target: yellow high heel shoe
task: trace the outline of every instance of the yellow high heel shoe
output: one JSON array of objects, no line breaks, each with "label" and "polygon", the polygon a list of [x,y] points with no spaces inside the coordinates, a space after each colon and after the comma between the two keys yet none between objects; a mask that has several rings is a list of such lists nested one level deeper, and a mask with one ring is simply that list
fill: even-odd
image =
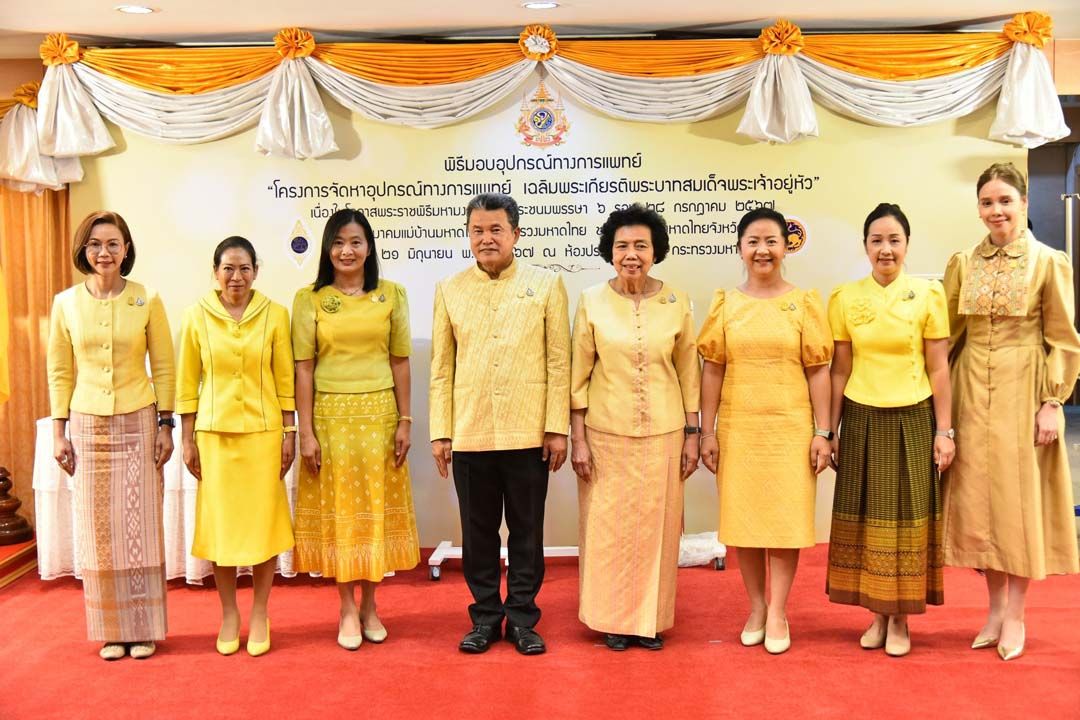
[{"label": "yellow high heel shoe", "polygon": [[266,654],[270,649],[270,626],[269,617],[266,620],[266,639],[262,642],[256,642],[251,639],[249,633],[249,638],[246,645],[246,649],[248,654],[253,657],[257,657]]},{"label": "yellow high heel shoe", "polygon": [[240,639],[239,636],[229,641],[224,641],[219,638],[216,641],[216,649],[218,653],[224,656],[235,654],[239,650],[240,644]]},{"label": "yellow high heel shoe", "polygon": [[1022,656],[1024,652],[1024,648],[1026,640],[1026,628],[1022,623],[1021,630],[1021,642],[1019,646],[1009,649],[998,643],[997,650],[1000,658],[1004,661],[1008,661],[1016,659]]}]

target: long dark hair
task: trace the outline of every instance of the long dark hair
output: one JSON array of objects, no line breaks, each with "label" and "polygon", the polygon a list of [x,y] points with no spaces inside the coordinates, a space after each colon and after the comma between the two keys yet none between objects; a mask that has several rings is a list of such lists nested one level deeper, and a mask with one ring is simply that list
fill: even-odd
[{"label": "long dark hair", "polygon": [[334,283],[335,273],[331,258],[331,250],[334,240],[345,225],[355,222],[362,227],[369,247],[369,253],[363,266],[364,281],[363,288],[364,292],[371,292],[377,288],[379,281],[378,253],[372,228],[366,217],[361,211],[349,208],[336,211],[327,221],[323,233],[318,271],[314,286],[315,291]]}]

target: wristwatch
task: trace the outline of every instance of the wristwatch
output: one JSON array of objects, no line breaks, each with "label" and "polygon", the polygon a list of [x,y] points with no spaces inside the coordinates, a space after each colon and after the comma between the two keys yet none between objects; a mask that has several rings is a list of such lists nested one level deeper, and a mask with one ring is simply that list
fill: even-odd
[{"label": "wristwatch", "polygon": [[174,429],[176,425],[174,417],[163,417],[158,419],[158,428],[166,426]]},{"label": "wristwatch", "polygon": [[283,433],[293,433],[297,432],[297,427],[294,425],[289,425],[291,426],[287,426],[283,427]]},{"label": "wristwatch", "polygon": [[946,437],[952,440],[955,440],[955,431],[953,428],[949,428],[945,430],[939,429],[935,431],[935,435],[938,436]]},{"label": "wristwatch", "polygon": [[686,425],[684,428],[684,434],[689,435],[697,434],[701,434],[702,430],[701,427],[697,426]]},{"label": "wristwatch", "polygon": [[816,428],[814,432],[814,436],[822,437],[829,441],[833,441],[835,434],[830,430]]}]

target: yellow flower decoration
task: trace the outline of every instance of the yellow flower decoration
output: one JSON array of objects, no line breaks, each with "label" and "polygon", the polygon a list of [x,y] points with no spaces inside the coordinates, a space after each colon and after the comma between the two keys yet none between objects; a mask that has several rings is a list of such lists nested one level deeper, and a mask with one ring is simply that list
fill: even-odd
[{"label": "yellow flower decoration", "polygon": [[866,298],[858,298],[849,307],[847,315],[853,325],[861,325],[871,322],[875,319],[876,315],[872,302]]},{"label": "yellow flower decoration", "polygon": [[293,27],[283,29],[275,36],[274,41],[277,51],[283,58],[290,59],[303,58],[311,55],[315,49],[316,44],[313,35],[308,31],[301,28]]},{"label": "yellow flower decoration", "polygon": [[764,52],[768,54],[794,55],[800,52],[804,46],[804,39],[800,28],[786,20],[780,19],[773,26],[763,29],[759,37]]},{"label": "yellow flower decoration", "polygon": [[81,58],[79,44],[75,41],[70,39],[63,33],[53,33],[48,35],[39,47],[39,54],[45,66],[53,66],[78,62]]},{"label": "yellow flower decoration", "polygon": [[555,33],[549,26],[542,24],[534,24],[525,27],[519,37],[519,47],[526,58],[536,61],[545,61],[554,56],[558,47],[558,42]]},{"label": "yellow flower decoration", "polygon": [[37,109],[37,97],[40,86],[40,83],[36,81],[32,81],[21,84],[17,87],[13,94],[14,100],[32,109]]},{"label": "yellow flower decoration", "polygon": [[1052,37],[1053,23],[1051,16],[1038,12],[1025,12],[1016,14],[1003,28],[1003,32],[1008,39],[1016,43],[1023,43],[1032,45],[1038,48],[1043,48]]}]

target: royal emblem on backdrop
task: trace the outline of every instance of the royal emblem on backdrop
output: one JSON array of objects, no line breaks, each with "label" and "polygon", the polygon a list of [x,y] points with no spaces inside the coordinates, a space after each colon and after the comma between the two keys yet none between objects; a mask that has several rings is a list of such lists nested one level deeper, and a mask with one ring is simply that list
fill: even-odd
[{"label": "royal emblem on backdrop", "polygon": [[296,264],[298,268],[302,267],[306,260],[312,251],[311,233],[300,219],[297,219],[285,240],[285,253]]},{"label": "royal emblem on backdrop", "polygon": [[794,253],[802,249],[807,240],[807,231],[805,226],[799,219],[787,216],[787,226],[786,249],[788,253]]},{"label": "royal emblem on backdrop", "polygon": [[570,129],[570,124],[566,116],[565,109],[560,97],[553,97],[542,81],[531,95],[524,95],[516,130],[522,136],[524,145],[541,148],[556,146],[563,143],[565,134]]}]

